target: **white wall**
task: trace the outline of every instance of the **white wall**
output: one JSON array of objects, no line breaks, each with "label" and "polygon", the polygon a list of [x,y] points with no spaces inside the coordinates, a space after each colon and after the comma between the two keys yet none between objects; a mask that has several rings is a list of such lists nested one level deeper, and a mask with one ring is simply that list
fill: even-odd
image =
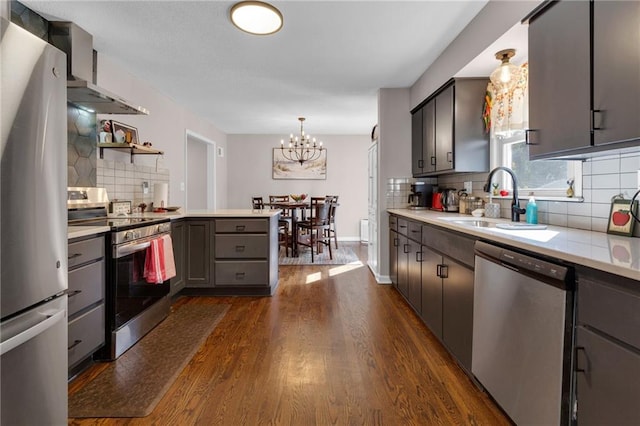
[{"label": "white wall", "polygon": [[[208,121],[190,111],[187,106],[180,105],[162,93],[162,88],[154,88],[141,79],[122,70],[119,64],[104,55],[98,54],[97,84],[137,105],[141,105],[150,111],[150,115],[98,115],[99,119],[107,118],[126,123],[137,128],[141,142],[150,141],[155,148],[165,152],[164,157],[159,159],[160,165],[169,169],[170,173],[169,204],[177,206],[186,206],[185,192],[180,189],[181,182],[185,182],[185,157],[186,131],[188,130],[215,142],[216,146],[226,148],[227,136]],[[216,160],[216,208],[225,208],[227,200],[227,169],[226,158],[219,156]],[[105,150],[105,159],[128,162],[129,158],[126,154]],[[154,156],[138,156],[134,160],[136,164],[155,166],[158,159]]]},{"label": "white wall", "polygon": [[295,194],[306,193],[310,196],[339,195],[339,205],[336,218],[339,239],[350,239],[359,240],[360,235],[359,220],[367,218],[368,164],[368,150],[370,143],[370,135],[315,135],[327,149],[327,180],[272,180],[272,149],[278,146],[282,135],[227,135],[228,146],[225,155],[228,167],[228,208],[250,208],[251,196],[263,196],[266,202],[269,195]]},{"label": "white wall", "polygon": [[540,4],[540,0],[534,1],[520,0],[516,1],[490,0],[472,21],[464,29],[414,84],[411,88],[411,95],[410,110],[415,107],[439,87],[445,83],[501,36],[520,21]]},{"label": "white wall", "polygon": [[387,180],[392,177],[411,176],[411,131],[410,92],[408,88],[401,89],[380,89],[378,95],[378,119],[379,129],[378,152],[379,157],[378,176],[378,271],[375,271],[382,281],[387,281],[389,274],[389,263],[388,246],[389,242],[388,227],[388,215],[386,211]]}]

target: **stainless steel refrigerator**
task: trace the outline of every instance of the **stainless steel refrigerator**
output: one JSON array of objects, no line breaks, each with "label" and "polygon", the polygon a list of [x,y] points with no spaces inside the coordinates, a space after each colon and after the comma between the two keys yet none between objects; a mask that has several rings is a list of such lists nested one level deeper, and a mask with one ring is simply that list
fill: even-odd
[{"label": "stainless steel refrigerator", "polygon": [[66,57],[62,52],[21,28],[2,19],[0,23],[0,135],[0,241],[0,382],[0,425],[67,425],[67,282],[66,139]]}]

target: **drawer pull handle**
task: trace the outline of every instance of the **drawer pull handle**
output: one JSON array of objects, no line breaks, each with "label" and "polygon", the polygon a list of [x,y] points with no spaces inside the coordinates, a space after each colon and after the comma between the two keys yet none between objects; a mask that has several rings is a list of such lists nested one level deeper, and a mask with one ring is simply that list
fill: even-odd
[{"label": "drawer pull handle", "polygon": [[236,231],[244,231],[245,229],[245,225],[237,225],[236,227]]},{"label": "drawer pull handle", "polygon": [[77,295],[83,291],[81,290],[75,290],[73,291],[68,291],[67,294],[69,298],[73,297],[73,296]]},{"label": "drawer pull handle", "polygon": [[236,252],[244,252],[245,248],[245,246],[243,245],[239,245],[237,246],[236,247]]},{"label": "drawer pull handle", "polygon": [[409,244],[404,244],[403,247],[403,252],[405,253],[409,253],[410,251]]},{"label": "drawer pull handle", "polygon": [[78,340],[74,340],[74,342],[69,348],[68,346],[68,350],[70,350],[77,346],[81,343],[82,343],[82,340],[76,339]]},{"label": "drawer pull handle", "polygon": [[245,273],[243,272],[237,272],[236,275],[236,279],[239,280],[243,280],[245,276]]},{"label": "drawer pull handle", "polygon": [[448,278],[448,265],[443,264],[439,264],[438,266],[437,264],[437,276],[441,278]]},{"label": "drawer pull handle", "polygon": [[73,254],[68,256],[68,260],[71,260],[79,257],[82,256],[82,253],[75,253]]}]

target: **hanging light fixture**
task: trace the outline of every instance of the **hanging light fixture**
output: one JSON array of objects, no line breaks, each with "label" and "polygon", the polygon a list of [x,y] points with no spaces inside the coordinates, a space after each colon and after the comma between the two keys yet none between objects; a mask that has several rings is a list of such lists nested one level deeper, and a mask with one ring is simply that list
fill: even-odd
[{"label": "hanging light fixture", "polygon": [[312,161],[319,158],[323,150],[324,150],[322,140],[318,143],[316,142],[316,138],[312,138],[311,135],[305,134],[303,126],[305,119],[304,117],[299,117],[300,125],[300,137],[290,134],[290,140],[287,148],[283,139],[280,142],[280,147],[283,157],[288,160],[298,162],[302,165],[306,161]]},{"label": "hanging light fixture", "polygon": [[233,24],[241,30],[254,35],[269,35],[277,32],[282,28],[283,22],[283,17],[280,11],[275,7],[267,3],[259,1],[241,1],[233,6],[230,11],[230,18]]},{"label": "hanging light fixture", "polygon": [[490,80],[497,89],[502,91],[507,92],[513,88],[517,82],[518,78],[519,68],[508,61],[515,55],[516,51],[515,49],[506,49],[500,51],[495,54],[496,59],[501,61],[501,65],[491,73]]}]

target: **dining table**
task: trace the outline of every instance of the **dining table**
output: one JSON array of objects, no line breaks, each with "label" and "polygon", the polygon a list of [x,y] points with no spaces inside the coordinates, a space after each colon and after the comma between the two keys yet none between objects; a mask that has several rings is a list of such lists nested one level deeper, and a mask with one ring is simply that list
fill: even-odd
[{"label": "dining table", "polygon": [[310,207],[310,203],[303,201],[281,201],[275,202],[264,203],[265,206],[291,211],[292,244],[292,254],[294,258],[298,256],[296,236],[297,234],[297,223],[301,220],[306,220],[306,212]]}]

